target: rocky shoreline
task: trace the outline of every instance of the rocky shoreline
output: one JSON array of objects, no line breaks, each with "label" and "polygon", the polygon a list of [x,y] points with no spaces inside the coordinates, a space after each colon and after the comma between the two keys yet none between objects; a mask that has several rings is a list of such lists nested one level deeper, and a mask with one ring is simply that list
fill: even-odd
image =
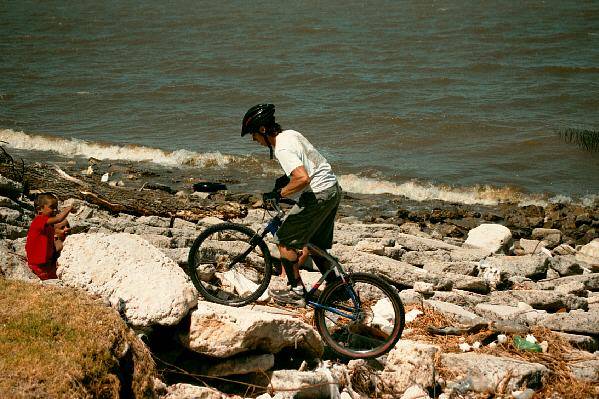
[{"label": "rocky shoreline", "polygon": [[[495,207],[469,206],[436,202],[421,203],[382,196],[374,203],[371,197],[345,194],[335,231],[334,253],[348,270],[378,273],[396,286],[405,305],[409,322],[399,343],[388,355],[370,362],[338,359],[327,350],[311,324],[310,311],[281,308],[266,302],[238,309],[203,302],[183,271],[191,243],[203,228],[222,220],[214,216],[190,218],[120,213],[80,198],[62,197],[63,205],[78,202],[78,212],[69,218],[74,234],[67,238],[59,263],[59,285],[76,288],[100,298],[143,338],[161,370],[161,380],[155,380],[154,396],[166,398],[211,397],[256,397],[265,398],[310,397],[352,398],[364,397],[415,398],[438,397],[590,397],[598,395],[599,345],[599,206],[551,204],[546,207],[503,204]],[[23,260],[26,232],[33,215],[31,203],[17,183],[0,174],[0,278],[38,282]],[[258,229],[264,216],[252,194],[216,193],[203,195],[208,206],[235,201],[244,209],[228,219]],[[197,193],[167,194],[189,202],[197,201]],[[528,337],[529,346],[542,351],[530,352],[516,337]],[[317,276],[302,270],[304,280],[309,281]]]}]

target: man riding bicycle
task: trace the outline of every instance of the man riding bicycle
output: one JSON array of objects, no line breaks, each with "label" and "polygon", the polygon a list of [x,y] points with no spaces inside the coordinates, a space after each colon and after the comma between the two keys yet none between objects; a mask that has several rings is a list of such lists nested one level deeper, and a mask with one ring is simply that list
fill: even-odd
[{"label": "man riding bicycle", "polygon": [[[275,156],[288,178],[271,192],[263,194],[263,201],[277,200],[283,197],[291,198],[297,201],[277,232],[275,237],[281,256],[281,262],[287,276],[288,284],[287,288],[281,290],[269,289],[270,296],[279,303],[305,306],[305,290],[299,274],[298,251],[303,250],[309,242],[324,250],[332,248],[334,221],[341,197],[341,190],[328,162],[301,133],[293,130],[282,130],[281,126],[275,122],[275,106],[271,104],[259,104],[249,109],[243,118],[241,136],[251,134],[253,140],[269,148],[271,160]],[[313,256],[314,262],[322,273],[328,268],[324,259]]]}]

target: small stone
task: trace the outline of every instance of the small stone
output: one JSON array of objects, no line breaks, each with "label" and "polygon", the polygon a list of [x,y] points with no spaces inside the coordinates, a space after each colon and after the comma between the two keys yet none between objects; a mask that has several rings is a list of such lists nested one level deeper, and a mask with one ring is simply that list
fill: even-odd
[{"label": "small stone", "polygon": [[414,284],[414,290],[424,295],[431,295],[434,293],[433,284],[419,281]]}]

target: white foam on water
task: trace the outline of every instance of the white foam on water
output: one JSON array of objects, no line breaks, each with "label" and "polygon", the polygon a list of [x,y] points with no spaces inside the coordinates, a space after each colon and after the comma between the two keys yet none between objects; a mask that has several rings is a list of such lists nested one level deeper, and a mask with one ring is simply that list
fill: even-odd
[{"label": "white foam on water", "polygon": [[511,188],[497,188],[488,186],[453,188],[412,181],[401,183],[379,180],[350,174],[338,176],[340,184],[344,191],[361,194],[388,194],[405,196],[410,199],[419,201],[430,200],[441,200],[449,202],[468,204],[495,205],[501,202],[516,202],[520,204],[527,204],[546,205],[546,201],[537,198],[527,197]]},{"label": "white foam on water", "polygon": [[63,138],[39,135],[35,135],[14,131],[10,129],[0,129],[0,141],[8,142],[8,147],[25,150],[50,151],[66,156],[74,156],[91,157],[102,160],[107,159],[115,160],[146,161],[168,166],[220,167],[224,166],[232,161],[234,157],[221,154],[220,152],[200,153],[186,150],[168,151],[155,148],[133,145],[118,145],[93,142],[72,138]]}]

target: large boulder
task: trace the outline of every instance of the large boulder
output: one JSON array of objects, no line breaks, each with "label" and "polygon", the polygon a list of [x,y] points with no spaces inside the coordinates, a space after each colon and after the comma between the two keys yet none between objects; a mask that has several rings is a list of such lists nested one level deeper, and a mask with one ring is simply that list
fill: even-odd
[{"label": "large boulder", "polygon": [[66,285],[81,288],[93,294],[99,295],[117,308],[130,324],[137,326],[166,325],[176,325],[197,303],[197,292],[182,269],[172,260],[139,236],[125,233],[111,234],[77,234],[68,237],[59,260],[58,276]]},{"label": "large boulder", "polygon": [[274,314],[271,308],[256,305],[251,307],[237,308],[206,302],[200,302],[197,309],[191,315],[191,322],[189,334],[181,338],[185,344],[193,351],[206,355],[217,357],[230,357],[244,352],[253,351],[276,354],[284,348],[297,348],[307,357],[320,357],[323,352],[323,344],[319,335],[310,325],[291,315],[280,312]]},{"label": "large boulder", "polygon": [[468,232],[468,237],[464,243],[464,247],[471,247],[484,249],[494,253],[501,252],[509,247],[512,237],[511,231],[507,227],[496,224],[481,224],[481,225],[473,229]]}]

